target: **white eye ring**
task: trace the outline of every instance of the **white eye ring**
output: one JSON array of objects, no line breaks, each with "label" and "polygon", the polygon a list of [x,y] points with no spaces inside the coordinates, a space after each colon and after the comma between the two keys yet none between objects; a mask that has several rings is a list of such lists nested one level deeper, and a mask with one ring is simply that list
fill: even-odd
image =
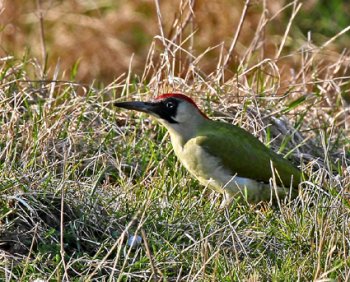
[{"label": "white eye ring", "polygon": [[170,101],[166,103],[166,107],[170,109],[174,108],[175,104],[172,102]]}]

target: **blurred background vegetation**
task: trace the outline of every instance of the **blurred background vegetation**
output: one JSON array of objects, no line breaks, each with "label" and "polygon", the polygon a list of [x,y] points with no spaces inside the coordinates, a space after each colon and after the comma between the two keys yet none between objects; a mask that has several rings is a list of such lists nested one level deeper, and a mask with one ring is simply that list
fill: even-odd
[{"label": "blurred background vegetation", "polygon": [[[1,6],[1,33],[1,56],[13,55],[17,58],[30,55],[42,62],[46,56],[46,68],[43,72],[50,78],[56,66],[66,73],[69,80],[73,68],[79,64],[75,79],[82,82],[98,81],[108,83],[127,71],[131,65],[133,73],[141,75],[144,70],[151,44],[154,43],[156,51],[162,48],[162,43],[157,37],[160,33],[155,2],[151,0],[132,0],[127,1],[105,0],[33,0],[29,1],[17,0],[5,0]],[[195,1],[191,9],[187,1],[161,0],[160,5],[164,35],[169,38],[176,36],[175,31],[181,28],[192,11],[194,15],[176,41],[181,42],[195,54],[199,55],[208,48],[218,46],[205,54],[206,58],[200,68],[207,73],[216,70],[219,55],[228,50],[238,24],[245,1],[231,0],[203,1]],[[303,5],[295,19],[284,51],[299,50],[307,40],[309,31],[309,39],[318,46],[350,25],[350,3],[346,1],[307,0],[299,2]],[[242,56],[254,37],[263,9],[267,10],[265,16],[271,20],[264,30],[264,52],[257,60],[274,56],[290,19],[293,1],[251,1],[233,58]],[[349,34],[334,41],[327,49],[339,53],[350,44]],[[176,59],[179,63],[177,75],[181,76],[181,70],[188,65],[188,57],[179,55]],[[238,64],[234,58],[229,66],[233,75]],[[294,64],[293,60],[286,60],[283,64]],[[193,37],[186,41],[186,37],[193,33]],[[279,13],[289,2],[290,6]]]}]

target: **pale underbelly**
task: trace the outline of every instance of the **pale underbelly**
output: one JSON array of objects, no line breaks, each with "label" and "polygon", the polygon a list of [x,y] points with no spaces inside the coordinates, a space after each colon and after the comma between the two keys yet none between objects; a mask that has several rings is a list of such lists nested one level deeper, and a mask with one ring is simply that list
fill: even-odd
[{"label": "pale underbelly", "polygon": [[279,187],[271,187],[269,183],[264,183],[251,179],[237,176],[235,173],[230,171],[222,166],[218,158],[210,155],[198,146],[192,146],[190,152],[189,150],[182,152],[188,155],[190,154],[190,157],[184,158],[179,157],[179,158],[183,164],[192,175],[199,180],[202,185],[209,187],[221,193],[227,194],[229,198],[242,196],[251,202],[255,202],[269,200],[277,195],[280,197],[284,197],[290,194],[290,189]]}]

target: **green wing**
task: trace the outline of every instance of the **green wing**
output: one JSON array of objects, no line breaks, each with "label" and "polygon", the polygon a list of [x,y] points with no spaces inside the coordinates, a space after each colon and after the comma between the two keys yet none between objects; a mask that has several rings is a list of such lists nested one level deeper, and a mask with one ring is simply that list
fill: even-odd
[{"label": "green wing", "polygon": [[[268,183],[272,176],[271,167],[271,160],[274,167],[277,171],[276,180],[278,185],[290,186],[292,181],[292,187],[297,187],[301,180],[301,172],[288,161],[268,148],[255,137],[246,131],[234,125],[220,122],[211,121],[217,125],[204,128],[199,132],[195,142],[210,154],[217,157],[222,160],[222,165],[227,169],[237,174],[237,176],[255,179],[259,181]],[[215,133],[211,128],[216,128]]]}]

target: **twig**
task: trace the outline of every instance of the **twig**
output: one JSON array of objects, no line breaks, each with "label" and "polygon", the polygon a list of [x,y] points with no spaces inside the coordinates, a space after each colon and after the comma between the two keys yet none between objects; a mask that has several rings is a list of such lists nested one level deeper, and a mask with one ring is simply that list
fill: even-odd
[{"label": "twig", "polygon": [[300,2],[298,6],[296,6],[299,0],[295,0],[293,4],[293,9],[292,14],[289,21],[285,32],[281,43],[278,50],[277,54],[275,56],[276,61],[280,56],[281,53],[283,49],[288,35],[294,19],[297,14],[299,11],[302,5]]},{"label": "twig", "polygon": [[20,277],[19,281],[24,281],[24,278],[26,274],[29,262],[30,257],[32,254],[34,246],[34,244],[36,240],[37,233],[38,227],[38,223],[36,223],[36,225],[34,227],[34,232],[31,244],[30,249],[25,262],[24,269],[23,268],[21,279]]},{"label": "twig", "polygon": [[[250,0],[246,0],[245,3],[240,19],[239,23],[230,47],[228,53],[225,58],[224,61],[222,68],[224,71],[224,69],[227,65],[232,57],[233,51],[237,42],[239,36],[242,30],[243,23],[246,17]],[[222,72],[220,75],[220,79],[222,74]]]},{"label": "twig", "polygon": [[[148,242],[146,234],[143,228],[141,228],[141,235],[144,242],[145,250],[146,248],[146,253],[149,259],[152,271],[155,276],[156,274],[156,279],[160,281],[162,280],[163,274],[160,270],[154,263],[154,262]],[[158,277],[157,275],[158,274],[162,277]]]},{"label": "twig", "polygon": [[67,169],[65,166],[68,162],[69,155],[71,151],[71,145],[70,143],[68,149],[65,145],[64,151],[63,172],[62,182],[60,187],[61,191],[60,215],[60,249],[61,261],[64,269],[64,273],[61,281],[65,281],[65,278],[68,282],[70,280],[69,279],[66,262],[65,261],[64,237],[64,209],[65,189],[65,182],[69,177],[69,175],[67,175]]},{"label": "twig", "polygon": [[42,54],[42,72],[41,76],[44,77],[46,70],[46,64],[47,52],[45,42],[45,41],[44,20],[42,8],[41,6],[42,0],[36,0],[37,10],[38,8],[38,13],[40,28],[40,39]]},{"label": "twig", "polygon": [[164,32],[162,24],[162,18],[160,9],[159,0],[155,0],[156,9],[157,13],[158,24],[161,36],[161,37],[164,47],[168,47],[167,46],[165,42],[165,39]]},{"label": "twig", "polygon": [[67,267],[65,261],[64,238],[64,199],[65,195],[64,190],[65,190],[64,185],[62,185],[61,190],[61,194],[60,221],[60,249],[61,261],[64,269],[64,273],[62,281],[64,281],[64,278],[67,278],[67,281],[69,281],[68,276]]},{"label": "twig", "polygon": [[190,11],[189,12],[186,18],[180,28],[171,39],[170,41],[174,42],[177,41],[178,37],[182,34],[183,31],[193,18],[194,12],[195,0],[189,0]]},{"label": "twig", "polygon": [[350,26],[348,26],[345,28],[330,39],[323,44],[320,48],[321,49],[325,48],[327,46],[340,36],[349,31],[350,30]]}]

